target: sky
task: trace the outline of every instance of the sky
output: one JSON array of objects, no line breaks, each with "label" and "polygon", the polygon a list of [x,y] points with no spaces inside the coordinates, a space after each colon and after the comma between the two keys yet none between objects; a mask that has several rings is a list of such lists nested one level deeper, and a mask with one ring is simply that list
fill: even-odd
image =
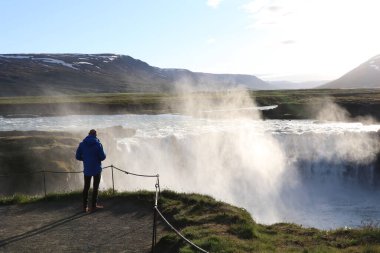
[{"label": "sky", "polygon": [[183,68],[199,72],[243,74],[255,75],[264,80],[282,80],[298,82],[336,79],[371,58],[380,54],[380,39],[378,14],[380,9],[380,0],[133,0],[0,0],[0,53],[112,53],[128,55],[160,68]]}]

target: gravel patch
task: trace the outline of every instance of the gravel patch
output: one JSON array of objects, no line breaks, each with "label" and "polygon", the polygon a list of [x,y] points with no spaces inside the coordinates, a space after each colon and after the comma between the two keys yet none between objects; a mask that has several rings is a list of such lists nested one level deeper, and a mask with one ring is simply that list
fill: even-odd
[{"label": "gravel patch", "polygon": [[[0,252],[137,252],[150,252],[151,248],[153,216],[153,212],[151,208],[134,203],[125,202],[119,199],[107,199],[101,203],[106,208],[89,214],[81,212],[81,204],[72,200],[46,201],[28,204],[10,205],[0,206]],[[158,241],[163,230],[162,224],[158,228]]]}]

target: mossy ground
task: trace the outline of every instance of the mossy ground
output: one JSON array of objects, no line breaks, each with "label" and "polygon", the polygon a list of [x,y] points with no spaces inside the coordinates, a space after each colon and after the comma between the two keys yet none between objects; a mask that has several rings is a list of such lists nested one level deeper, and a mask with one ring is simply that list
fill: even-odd
[{"label": "mossy ground", "polygon": [[[160,197],[159,208],[166,218],[189,239],[209,252],[297,252],[312,253],[335,252],[380,252],[380,228],[375,225],[370,225],[359,228],[351,229],[321,230],[313,228],[305,228],[299,225],[288,223],[281,223],[270,225],[257,224],[246,210],[216,200],[208,196],[197,194],[186,194],[169,191],[163,191]],[[81,192],[73,192],[62,194],[53,194],[43,197],[17,195],[0,199],[0,205],[13,204],[24,204],[41,201],[57,201],[69,198],[77,198],[80,202]],[[159,241],[157,247],[157,252],[198,252],[188,245],[173,232],[168,229],[166,233]],[[118,192],[114,194],[110,190],[101,192],[101,198],[118,198],[139,203],[147,208],[153,207],[154,197],[153,192],[144,191],[132,192]]]}]

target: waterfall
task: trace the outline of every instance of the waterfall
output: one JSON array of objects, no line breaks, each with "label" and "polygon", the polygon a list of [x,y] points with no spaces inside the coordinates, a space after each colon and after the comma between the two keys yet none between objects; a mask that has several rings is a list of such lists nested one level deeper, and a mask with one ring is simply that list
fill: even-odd
[{"label": "waterfall", "polygon": [[[332,228],[342,226],[358,226],[363,219],[380,219],[380,204],[378,200],[380,184],[378,132],[380,125],[365,125],[358,123],[317,122],[310,120],[269,120],[265,121],[246,118],[206,118],[177,115],[91,115],[44,118],[7,119],[2,126],[4,131],[8,129],[27,130],[58,130],[83,129],[84,135],[92,127],[96,127],[107,154],[105,165],[111,164],[129,171],[142,174],[160,174],[162,187],[181,192],[195,192],[207,194],[216,198],[247,209],[257,222],[268,223],[287,221],[323,228]],[[120,190],[152,189],[152,182],[147,179],[139,180],[115,171],[115,187]],[[110,170],[106,170],[102,175],[102,189],[112,187]],[[124,133],[123,128],[133,129],[129,134]],[[113,129],[102,127],[123,126]]]}]

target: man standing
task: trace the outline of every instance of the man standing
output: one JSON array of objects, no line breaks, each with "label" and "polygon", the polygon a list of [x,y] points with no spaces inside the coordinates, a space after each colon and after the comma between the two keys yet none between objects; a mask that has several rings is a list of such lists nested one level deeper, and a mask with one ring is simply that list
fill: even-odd
[{"label": "man standing", "polygon": [[101,175],[102,170],[101,161],[105,160],[106,156],[101,143],[97,136],[96,130],[92,129],[87,136],[79,145],[76,152],[76,160],[83,161],[84,171],[84,178],[83,201],[83,211],[86,212],[88,211],[88,193],[90,186],[91,182],[91,178],[94,177],[93,184],[93,189],[91,211],[94,211],[99,208],[103,207],[97,204],[98,192]]}]

